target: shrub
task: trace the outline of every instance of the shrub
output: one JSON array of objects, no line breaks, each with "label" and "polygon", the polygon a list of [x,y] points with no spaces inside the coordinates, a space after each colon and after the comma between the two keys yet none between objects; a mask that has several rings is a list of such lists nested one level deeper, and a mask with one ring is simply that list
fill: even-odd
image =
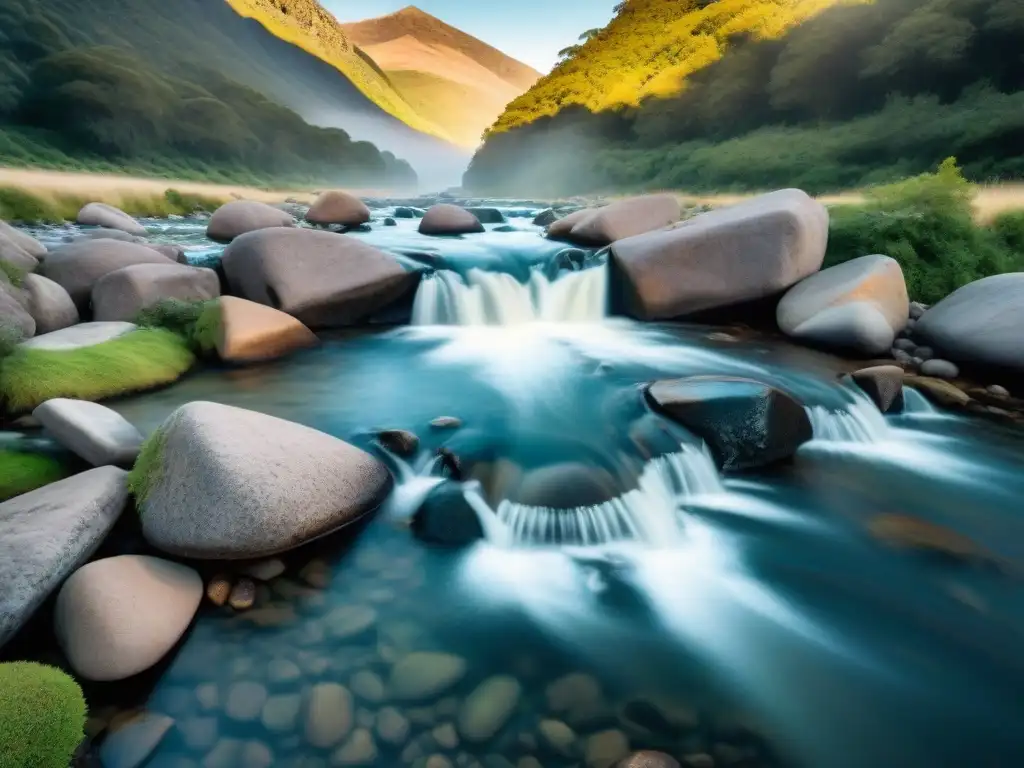
[{"label": "shrub", "polygon": [[0,663],[0,768],[67,768],[74,752],[84,736],[86,705],[80,686],[60,669],[31,662]]},{"label": "shrub", "polygon": [[1019,256],[1024,258],[1024,210],[1015,210],[1002,213],[996,216],[990,227],[994,234],[1005,247]]},{"label": "shrub", "polygon": [[195,352],[207,353],[215,348],[220,321],[219,301],[215,300],[207,301],[186,301],[178,299],[164,299],[139,313],[134,322],[141,327],[158,328],[173,332],[186,341]]},{"label": "shrub", "polygon": [[98,400],[156,387],[175,381],[195,364],[195,356],[181,337],[165,329],[147,328],[135,331],[99,344],[70,350],[52,350],[20,347],[5,359],[0,371],[0,393],[9,411],[16,413],[32,409],[48,399],[62,397],[86,400]]},{"label": "shrub", "polygon": [[58,481],[69,474],[63,464],[51,456],[17,451],[0,451],[0,502]]}]

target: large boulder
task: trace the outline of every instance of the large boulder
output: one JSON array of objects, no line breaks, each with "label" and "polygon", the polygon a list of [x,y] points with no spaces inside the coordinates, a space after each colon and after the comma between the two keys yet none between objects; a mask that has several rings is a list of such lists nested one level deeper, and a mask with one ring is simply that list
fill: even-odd
[{"label": "large boulder", "polygon": [[917,322],[913,332],[953,361],[1003,367],[1024,373],[1024,345],[1021,335],[1024,324],[1024,272],[1014,272],[987,277],[963,286],[927,310]]},{"label": "large boulder", "polygon": [[570,213],[565,216],[554,221],[547,226],[546,233],[547,237],[551,239],[563,240],[568,238],[572,230],[576,225],[590,216],[596,213],[599,209],[595,208],[586,208]]},{"label": "large boulder", "polygon": [[394,257],[351,236],[307,229],[272,228],[250,233],[239,238],[226,249],[222,262],[228,282],[234,294],[280,310],[297,318],[311,328],[336,327],[358,323],[414,291],[420,277],[418,273],[406,271]]},{"label": "large boulder", "polygon": [[465,209],[455,205],[444,203],[431,206],[420,221],[419,232],[425,235],[455,235],[484,232],[484,226],[474,214]]},{"label": "large boulder", "polygon": [[39,260],[33,256],[12,240],[0,233],[0,261],[5,262],[14,266],[18,269],[24,272],[31,272],[37,268]]},{"label": "large boulder", "polygon": [[102,467],[65,479],[0,504],[0,647],[4,644],[68,575],[91,556],[111,529],[125,507],[128,496],[124,471],[114,467]]},{"label": "large boulder", "polygon": [[812,426],[804,407],[789,395],[764,383],[749,379],[721,376],[697,376],[688,378],[655,382],[646,389],[647,401],[657,410],[685,427],[706,442],[720,467],[726,470],[741,470],[762,467],[792,457],[799,446],[813,438]]},{"label": "large boulder", "polygon": [[21,286],[25,299],[25,307],[36,323],[36,333],[40,335],[63,329],[78,323],[80,318],[78,310],[67,291],[59,284],[41,275],[32,273],[25,276]]},{"label": "large boulder", "polygon": [[630,237],[661,229],[679,221],[682,211],[679,201],[673,194],[658,194],[623,199],[592,211],[574,224],[567,238],[580,244],[601,246]]},{"label": "large boulder", "polygon": [[209,402],[194,402],[177,409],[149,440],[132,474],[132,484],[140,509],[144,535],[155,547],[186,557],[227,559],[254,558],[279,553],[336,530],[378,507],[389,492],[393,481],[383,464],[362,450],[314,429],[255,412]]},{"label": "large boulder", "polygon": [[269,205],[257,201],[237,200],[226,204],[217,209],[208,222],[207,235],[210,239],[220,242],[230,242],[243,234],[263,229],[295,226],[295,219],[291,214]]},{"label": "large boulder", "polygon": [[320,342],[314,333],[295,318],[274,308],[236,297],[224,296],[218,301],[219,321],[215,342],[218,354],[222,360],[235,363],[249,363],[276,359],[296,350],[315,346]]},{"label": "large boulder", "polygon": [[25,251],[37,259],[43,259],[47,253],[47,248],[41,243],[33,237],[13,227],[5,222],[0,221],[0,236],[4,236],[19,246]]},{"label": "large boulder", "polygon": [[80,312],[88,311],[93,287],[100,278],[124,267],[139,264],[175,264],[171,260],[145,245],[108,239],[100,239],[69,244],[51,251],[39,270],[40,274],[60,284],[69,294]]},{"label": "large boulder", "polygon": [[170,651],[188,628],[203,596],[203,582],[199,574],[190,567],[148,556],[124,555],[90,562],[71,575],[60,590],[55,607],[55,628],[58,641],[75,672],[85,679],[97,681],[121,680],[150,668]]},{"label": "large boulder", "polygon": [[28,338],[34,335],[36,328],[36,322],[23,305],[22,293],[0,281],[0,333],[7,334],[12,332],[23,338]]},{"label": "large boulder", "polygon": [[321,193],[305,215],[306,221],[313,224],[324,225],[338,224],[348,227],[358,226],[369,221],[371,216],[369,208],[358,197],[343,191],[333,190]]},{"label": "large boulder", "polygon": [[777,319],[780,329],[792,338],[870,355],[884,354],[892,347],[896,334],[903,329],[909,316],[909,299],[901,267],[893,258],[881,255],[868,255],[828,268],[803,280],[788,291],[777,307]]},{"label": "large boulder", "polygon": [[141,311],[152,306],[165,299],[176,299],[184,301],[206,301],[220,296],[220,279],[214,270],[171,263],[161,264],[136,264],[113,271],[98,279],[91,290],[93,314],[95,321],[134,321]]},{"label": "large boulder", "polygon": [[32,415],[58,442],[94,466],[115,465],[131,465],[137,457],[144,437],[133,425],[117,412],[93,402],[63,398],[53,398],[36,407]]},{"label": "large boulder", "polygon": [[122,231],[132,235],[143,237],[147,235],[147,231],[140,223],[123,211],[113,206],[102,203],[88,203],[79,212],[76,220],[78,224],[102,227]]},{"label": "large boulder", "polygon": [[824,207],[800,190],[791,189],[765,194],[726,208],[714,210],[668,228],[618,240],[611,247],[611,289],[613,309],[644,320],[670,319],[774,296],[821,268],[828,237],[828,213]]}]

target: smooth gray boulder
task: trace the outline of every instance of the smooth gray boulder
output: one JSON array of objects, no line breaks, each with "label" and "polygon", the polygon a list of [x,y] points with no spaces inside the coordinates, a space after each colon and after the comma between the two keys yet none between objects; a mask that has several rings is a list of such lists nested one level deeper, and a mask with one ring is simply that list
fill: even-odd
[{"label": "smooth gray boulder", "polygon": [[828,237],[828,213],[822,205],[800,190],[790,189],[762,195],[737,204],[705,213],[663,229],[619,240],[610,246],[610,289],[613,310],[646,320],[670,319],[774,296],[821,268]]},{"label": "smooth gray boulder", "polygon": [[958,289],[923,313],[915,326],[915,337],[926,341],[940,353],[956,363],[978,364],[1006,368],[1019,372],[1024,371],[1024,344],[1021,336],[1024,325],[1024,272],[1014,272],[987,277],[973,282]]},{"label": "smooth gray boulder", "polygon": [[210,218],[207,229],[207,237],[218,242],[230,242],[244,234],[262,229],[295,226],[295,218],[289,213],[261,202],[244,200],[237,200],[219,207]]},{"label": "smooth gray boulder", "polygon": [[11,240],[25,251],[37,259],[44,259],[47,253],[47,248],[35,238],[3,221],[0,221],[0,235],[1,235]]},{"label": "smooth gray boulder", "polygon": [[36,407],[32,414],[58,442],[94,466],[115,465],[132,465],[138,456],[143,440],[143,435],[119,413],[97,403],[87,401],[61,398],[53,398]]},{"label": "smooth gray boulder", "polygon": [[906,326],[909,315],[909,300],[902,270],[898,262],[888,256],[870,255],[851,260],[824,270],[807,278],[790,289],[778,304],[776,316],[780,329],[790,337],[832,347],[851,350],[869,355],[886,353],[893,346],[896,335]]},{"label": "smooth gray boulder", "polygon": [[22,338],[29,338],[34,335],[36,328],[36,322],[23,305],[20,292],[7,284],[0,282],[0,331],[7,333],[13,332]]},{"label": "smooth gray boulder", "polygon": [[369,208],[357,197],[349,193],[338,190],[332,190],[321,193],[306,214],[305,218],[307,222],[318,225],[326,225],[337,224],[349,227],[358,226],[370,221],[371,213]]},{"label": "smooth gray boulder", "polygon": [[442,203],[430,207],[420,221],[418,232],[427,235],[455,235],[485,232],[484,226],[474,214],[464,208],[452,204]]},{"label": "smooth gray boulder", "polygon": [[308,229],[272,228],[250,233],[238,238],[225,250],[222,263],[232,293],[290,314],[310,328],[339,327],[358,323],[413,292],[421,279],[418,273],[406,271],[394,257],[351,236]]},{"label": "smooth gray boulder", "polygon": [[147,235],[147,231],[140,223],[123,211],[113,206],[103,203],[94,202],[87,204],[79,211],[76,221],[81,225],[90,225],[123,231],[131,235],[143,237]]},{"label": "smooth gray boulder", "polygon": [[283,552],[331,532],[359,518],[379,506],[391,489],[392,479],[382,463],[360,449],[316,430],[260,413],[200,400],[178,408],[157,431],[159,454],[144,482],[144,498],[138,499],[144,535],[151,544],[170,553],[192,558],[219,559],[257,558]]},{"label": "smooth gray boulder", "polygon": [[28,252],[15,242],[4,235],[0,232],[0,261],[6,262],[14,266],[24,272],[33,272],[38,266],[39,260]]},{"label": "smooth gray boulder", "polygon": [[81,314],[88,310],[93,286],[105,275],[125,267],[140,264],[175,264],[171,260],[145,245],[108,239],[100,239],[69,244],[51,251],[40,267],[39,273],[59,284],[68,292]]},{"label": "smooth gray boulder", "polygon": [[131,332],[139,328],[135,324],[124,322],[94,322],[83,323],[35,337],[23,342],[23,346],[37,349],[56,350],[68,350],[97,345]]},{"label": "smooth gray boulder", "polygon": [[617,201],[592,211],[574,224],[567,237],[571,241],[585,245],[602,246],[616,241],[661,229],[679,221],[682,211],[679,201],[673,194],[660,194],[634,197]]},{"label": "smooth gray boulder", "polygon": [[206,301],[220,296],[220,279],[214,270],[171,263],[163,264],[136,264],[113,271],[98,279],[92,289],[93,318],[97,321],[134,321],[140,312],[166,299],[177,299],[183,301]]},{"label": "smooth gray boulder", "polygon": [[0,504],[0,647],[10,638],[60,583],[76,568],[93,554],[118,519],[128,500],[125,471],[114,467],[102,467],[59,481]]},{"label": "smooth gray boulder", "polygon": [[78,323],[80,319],[79,312],[67,291],[59,284],[41,275],[33,273],[25,276],[21,288],[26,299],[25,307],[36,323],[36,333],[40,335],[63,329]]}]

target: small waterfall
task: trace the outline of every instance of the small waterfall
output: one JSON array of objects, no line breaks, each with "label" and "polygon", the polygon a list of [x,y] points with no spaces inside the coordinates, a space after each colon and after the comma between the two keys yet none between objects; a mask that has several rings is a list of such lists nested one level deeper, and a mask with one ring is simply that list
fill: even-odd
[{"label": "small waterfall", "polygon": [[533,322],[549,322],[582,323],[598,321],[606,316],[606,297],[607,269],[602,266],[565,274],[551,281],[538,270],[533,270],[528,281],[522,284],[510,274],[471,269],[465,278],[454,272],[443,270],[424,277],[415,298],[412,315],[413,325],[509,325]]},{"label": "small waterfall", "polygon": [[[724,489],[714,463],[707,451],[684,446],[682,451],[657,458],[647,464],[638,481],[638,487],[618,497],[594,506],[565,509],[530,506],[505,500],[493,511],[478,493],[467,494],[467,499],[481,517],[482,526],[489,539],[499,546],[512,544],[545,545],[551,544],[593,546],[619,541],[641,541],[658,546],[679,541],[682,534],[679,513],[681,504],[688,498],[699,495],[723,493]],[[500,530],[494,526],[495,520],[501,522]]]},{"label": "small waterfall", "polygon": [[934,407],[928,399],[917,390],[911,387],[904,387],[903,392],[904,404],[903,415],[922,416],[940,415]]},{"label": "small waterfall", "polygon": [[843,410],[835,410],[822,406],[811,406],[806,408],[813,430],[814,440],[832,442],[872,443],[890,439],[890,429],[885,417],[867,397],[858,396]]}]

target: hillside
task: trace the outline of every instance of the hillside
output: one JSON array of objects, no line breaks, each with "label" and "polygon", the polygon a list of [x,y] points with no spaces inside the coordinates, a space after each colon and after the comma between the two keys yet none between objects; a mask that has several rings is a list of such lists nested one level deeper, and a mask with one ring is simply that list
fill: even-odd
[{"label": "hillside", "polygon": [[1024,142],[1024,2],[1007,0],[625,0],[608,26],[566,53],[565,61],[506,109],[475,156],[463,184],[480,193],[551,194],[672,188],[696,191],[738,191],[792,185],[823,192],[892,180],[926,171],[954,154],[973,180],[1021,178],[1024,170],[1019,148]]},{"label": "hillside", "polygon": [[483,132],[500,115],[507,104],[526,90],[540,77],[540,73],[473,37],[412,6],[392,14],[341,26],[353,42],[378,64],[403,97],[420,115],[437,124],[460,145],[473,148],[478,145]]}]

